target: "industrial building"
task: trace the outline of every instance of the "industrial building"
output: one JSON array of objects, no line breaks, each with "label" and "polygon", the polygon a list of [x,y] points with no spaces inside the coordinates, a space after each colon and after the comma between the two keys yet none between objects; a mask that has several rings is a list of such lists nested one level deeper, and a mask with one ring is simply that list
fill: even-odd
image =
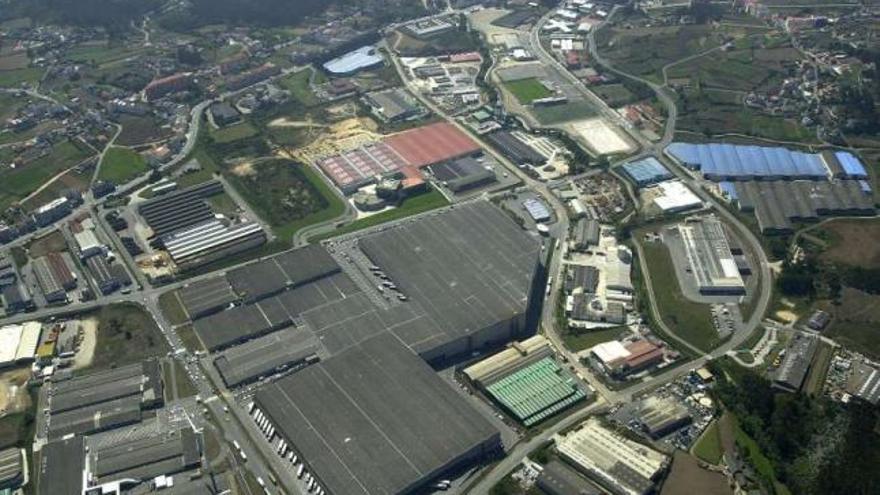
[{"label": "industrial building", "polygon": [[323,64],[323,68],[332,75],[337,76],[351,75],[363,70],[369,69],[384,64],[384,59],[382,55],[375,46],[368,45],[359,48],[327,62]]},{"label": "industrial building", "polygon": [[743,212],[754,212],[760,228],[763,233],[789,232],[793,230],[793,225],[798,222],[816,221],[824,216],[841,215],[853,216],[864,215],[874,215],[876,211],[871,194],[864,191],[858,181],[848,180],[834,181],[780,181],[736,183],[729,196]]},{"label": "industrial building", "polygon": [[821,155],[794,151],[779,147],[769,147],[723,144],[696,144],[675,142],[666,147],[666,153],[689,168],[700,171],[704,178],[715,181],[732,181],[796,179],[827,180],[833,171],[828,169]]},{"label": "industrial building", "polygon": [[270,332],[283,328],[292,324],[292,318],[277,298],[263,300],[254,304],[240,306],[196,320],[193,324],[194,331],[206,349],[214,351],[255,338]]},{"label": "industrial building", "polygon": [[34,359],[42,330],[42,325],[38,322],[27,322],[22,324],[17,324],[0,327],[0,368],[13,365],[19,363],[26,362]]},{"label": "industrial building", "polygon": [[66,261],[61,253],[53,252],[33,260],[33,271],[39,286],[48,304],[63,302],[67,302],[67,291],[72,290],[76,287],[76,279]]},{"label": "industrial building", "polygon": [[82,231],[74,233],[74,239],[80,254],[80,259],[86,259],[92,256],[105,254],[107,250],[106,246],[99,241],[93,229],[89,228],[84,228]]},{"label": "industrial building", "polygon": [[296,453],[318,485],[329,493],[348,494],[400,494],[413,493],[442,478],[450,470],[467,466],[493,456],[501,450],[500,435],[494,427],[414,353],[391,334],[385,333],[365,340],[335,356],[268,385],[256,392],[255,405],[269,420],[278,436]]},{"label": "industrial building", "polygon": [[35,210],[32,216],[34,221],[39,227],[43,227],[47,226],[71,213],[74,206],[73,201],[66,197],[61,197],[41,206]]},{"label": "industrial building", "polygon": [[484,387],[486,391],[502,408],[525,426],[532,426],[586,399],[587,396],[574,377],[565,373],[552,357],[546,357],[536,362],[526,366]]},{"label": "industrial building", "polygon": [[598,245],[600,236],[600,224],[594,219],[581,218],[576,224],[574,229],[574,251],[585,251],[594,246]]},{"label": "industrial building", "polygon": [[139,205],[138,212],[152,230],[154,236],[161,237],[185,228],[204,223],[213,219],[214,215],[204,199],[223,192],[223,184],[216,180],[212,180],[148,200]]},{"label": "industrial building", "polygon": [[567,305],[571,308],[567,313],[569,320],[569,326],[573,328],[589,328],[591,323],[604,323],[608,324],[621,325],[626,323],[626,310],[624,304],[617,302],[608,302],[603,304],[601,300],[597,298],[592,294],[582,293],[577,293],[569,296],[570,301]]},{"label": "industrial building", "polygon": [[6,315],[9,315],[29,310],[35,306],[30,294],[25,284],[19,281],[2,287],[2,295],[3,307]]},{"label": "industrial building", "polygon": [[564,285],[564,289],[567,294],[580,293],[595,294],[598,287],[600,274],[598,269],[594,266],[578,265],[570,264],[566,266]]},{"label": "industrial building", "polygon": [[431,166],[430,170],[435,179],[441,182],[443,186],[455,193],[460,193],[496,182],[497,178],[491,166],[482,164],[472,157],[466,157],[460,159]]},{"label": "industrial building", "polygon": [[306,247],[285,252],[263,261],[252,263],[227,273],[227,278],[234,292],[246,302],[254,302],[277,294],[286,289],[300,286],[340,272],[341,268],[323,247],[316,245]]},{"label": "industrial building", "polygon": [[535,198],[530,198],[521,203],[533,221],[537,223],[542,223],[549,222],[552,217],[551,213],[547,205],[542,200]]},{"label": "industrial building", "polygon": [[295,329],[286,329],[250,341],[244,344],[225,351],[213,360],[226,386],[231,388],[255,381],[261,378],[289,368],[295,368],[317,360],[317,354],[319,347],[317,340],[312,333]]},{"label": "industrial building", "polygon": [[179,294],[180,301],[189,318],[194,320],[222,310],[238,301],[238,297],[233,291],[231,286],[225,277],[221,276],[191,283],[180,289]]},{"label": "industrial building", "polygon": [[619,341],[611,341],[596,345],[590,349],[590,355],[595,360],[602,370],[612,376],[620,377],[639,372],[660,364],[663,360],[663,349],[648,340],[637,340],[625,344]]},{"label": "industrial building", "polygon": [[95,283],[103,295],[108,295],[114,292],[120,288],[122,283],[114,274],[106,260],[101,256],[94,256],[86,259],[85,264]]},{"label": "industrial building", "polygon": [[164,399],[160,363],[156,360],[148,360],[118,368],[74,377],[54,377],[47,393],[48,404],[47,435],[50,440],[72,435],[83,435],[141,421],[143,411],[162,406]]},{"label": "industrial building", "polygon": [[781,390],[794,393],[800,391],[812,364],[813,358],[818,348],[819,342],[817,336],[801,332],[795,332],[785,351],[785,355],[779,368],[773,373],[772,386]]},{"label": "industrial building", "polygon": [[603,426],[598,419],[590,419],[574,430],[564,435],[556,435],[554,439],[557,451],[562,459],[598,483],[605,489],[616,495],[645,495],[652,492],[655,481],[669,465],[669,458],[665,455],[637,442],[628,439],[616,432]]},{"label": "industrial building", "polygon": [[821,158],[828,169],[832,178],[837,179],[867,179],[868,175],[863,164],[855,156],[848,152],[844,151],[836,151],[825,150],[820,153]]},{"label": "industrial building", "polygon": [[662,182],[653,187],[653,191],[656,195],[653,200],[653,204],[662,212],[668,214],[681,212],[702,207],[703,205],[699,197],[688,187],[680,181],[675,180]]},{"label": "industrial building", "polygon": [[49,443],[41,448],[39,457],[40,463],[38,490],[38,495],[82,495],[84,483],[84,473],[83,468],[85,460],[85,451],[84,438],[80,436],[71,436]]},{"label": "industrial building", "polygon": [[519,166],[527,165],[536,166],[540,166],[546,162],[546,158],[541,154],[519,139],[514,136],[511,132],[500,130],[487,135],[485,138],[503,154],[512,161]]},{"label": "industrial building", "polygon": [[583,476],[577,471],[561,461],[553,460],[544,466],[536,481],[537,486],[542,492],[548,495],[603,495],[603,491],[589,480]]},{"label": "industrial building", "polygon": [[652,438],[656,440],[672,433],[691,423],[692,418],[688,410],[683,404],[668,397],[662,398],[652,394],[639,405],[638,419],[644,431]]},{"label": "industrial building", "polygon": [[245,222],[232,224],[217,219],[213,219],[206,222],[185,228],[163,237],[164,246],[179,270],[184,271],[212,262],[261,245],[266,242],[266,235],[261,225],[255,222]]},{"label": "industrial building", "polygon": [[553,353],[550,343],[543,335],[535,335],[520,342],[513,342],[504,350],[494,354],[464,369],[463,374],[474,384],[479,387],[484,387],[522,368],[547,357],[551,357]]},{"label": "industrial building", "polygon": [[7,490],[13,490],[19,487],[25,481],[24,470],[24,459],[25,451],[20,448],[9,448],[0,451],[0,492]]},{"label": "industrial building", "polygon": [[89,452],[86,467],[86,481],[89,488],[126,480],[148,481],[160,476],[168,476],[199,467],[201,463],[200,435],[189,427],[164,434],[124,442],[117,445],[94,449]]},{"label": "industrial building", "polygon": [[851,395],[866,401],[871,404],[876,405],[880,402],[880,370],[865,361],[854,362],[852,371],[847,381],[846,390]]},{"label": "industrial building", "polygon": [[677,229],[684,247],[687,258],[689,272],[693,274],[698,289],[701,294],[729,294],[734,295],[745,294],[745,284],[731,250],[722,224],[714,215],[690,219],[686,222],[678,225]]},{"label": "industrial building", "polygon": [[363,98],[364,102],[369,106],[373,114],[377,116],[380,120],[387,122],[397,122],[411,119],[419,116],[424,113],[424,109],[420,106],[415,98],[402,88],[394,88],[365,94]]},{"label": "industrial building", "polygon": [[675,177],[660,161],[653,157],[649,157],[644,159],[629,162],[621,166],[625,174],[639,187],[644,187],[672,179]]}]

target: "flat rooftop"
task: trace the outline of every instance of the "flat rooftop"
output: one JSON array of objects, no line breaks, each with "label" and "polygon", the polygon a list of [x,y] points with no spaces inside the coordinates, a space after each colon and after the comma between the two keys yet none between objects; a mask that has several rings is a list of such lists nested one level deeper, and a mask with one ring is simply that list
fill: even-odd
[{"label": "flat rooftop", "polygon": [[404,493],[417,488],[456,462],[488,451],[499,444],[499,433],[462,397],[434,373],[432,369],[393,335],[384,333],[350,348],[343,353],[269,385],[257,393],[256,402],[277,427],[278,431],[299,453],[329,493],[362,494]]},{"label": "flat rooftop", "polygon": [[42,448],[39,455],[40,460],[39,471],[35,475],[39,477],[38,488],[39,495],[81,495],[83,483],[83,467],[85,459],[84,440],[80,435],[67,439],[51,442]]},{"label": "flat rooftop", "polygon": [[192,283],[179,290],[180,299],[188,315],[192,318],[196,318],[210,312],[218,310],[234,302],[238,299],[225,277],[217,277]]},{"label": "flat rooftop", "polygon": [[258,378],[263,375],[270,374],[282,367],[300,363],[317,354],[319,347],[318,342],[313,333],[299,329],[286,329],[251,341],[226,351],[215,359],[214,363],[227,387],[233,387]]},{"label": "flat rooftop", "polygon": [[127,442],[98,450],[93,453],[92,474],[102,483],[125,479],[147,480],[159,476],[177,473],[200,463],[201,455],[197,435],[190,427],[164,435],[154,436]]}]

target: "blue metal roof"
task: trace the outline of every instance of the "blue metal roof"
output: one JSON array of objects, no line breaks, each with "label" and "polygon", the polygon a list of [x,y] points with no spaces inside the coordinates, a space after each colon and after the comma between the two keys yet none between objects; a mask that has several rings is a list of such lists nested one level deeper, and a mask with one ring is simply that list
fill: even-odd
[{"label": "blue metal roof", "polygon": [[529,198],[522,203],[524,207],[532,218],[536,221],[548,220],[551,216],[550,212],[546,204],[542,201],[536,198]]},{"label": "blue metal roof", "polygon": [[735,183],[727,181],[723,181],[719,182],[719,186],[722,192],[729,198],[733,200],[739,199],[736,188]]},{"label": "blue metal roof", "polygon": [[655,157],[649,157],[644,159],[631,162],[622,165],[623,171],[639,185],[645,185],[659,182],[673,178],[673,174],[660,162]]},{"label": "blue metal roof", "polygon": [[779,147],[771,147],[736,145],[716,143],[708,144],[672,143],[667,148],[667,152],[687,166],[700,170],[706,178],[721,180],[746,180],[754,178],[774,177],[785,178],[827,178],[828,172],[820,155],[793,151]]},{"label": "blue metal roof", "polygon": [[835,153],[835,156],[841,165],[847,176],[853,178],[867,178],[867,173],[863,165],[858,158],[848,152],[840,151]]}]

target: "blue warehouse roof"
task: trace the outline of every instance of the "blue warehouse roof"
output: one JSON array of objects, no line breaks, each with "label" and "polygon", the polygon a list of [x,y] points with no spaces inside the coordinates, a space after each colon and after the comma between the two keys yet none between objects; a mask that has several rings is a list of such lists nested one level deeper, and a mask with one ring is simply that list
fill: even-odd
[{"label": "blue warehouse roof", "polygon": [[660,162],[654,157],[647,158],[627,163],[622,166],[625,173],[638,185],[642,186],[656,183],[673,178],[673,174]]},{"label": "blue warehouse roof", "polygon": [[836,157],[847,176],[853,178],[867,178],[867,173],[862,163],[855,156],[848,152],[840,151],[835,153],[835,157]]},{"label": "blue warehouse roof", "polygon": [[793,151],[779,147],[768,147],[720,144],[671,143],[666,149],[669,154],[691,168],[699,169],[706,178],[717,180],[746,180],[758,178],[800,179],[824,179],[828,177],[829,172],[820,155]]}]

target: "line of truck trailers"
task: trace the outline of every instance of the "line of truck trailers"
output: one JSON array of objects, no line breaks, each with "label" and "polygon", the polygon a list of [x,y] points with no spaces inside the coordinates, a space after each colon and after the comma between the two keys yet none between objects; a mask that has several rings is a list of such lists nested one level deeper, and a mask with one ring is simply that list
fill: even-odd
[{"label": "line of truck trailers", "polygon": [[[277,435],[275,427],[264,413],[256,406],[254,402],[250,402],[247,407],[250,415],[269,443],[282,460],[286,460],[295,472],[297,478],[303,481],[308,492],[317,495],[329,495],[312,474],[306,469],[305,464],[294,452],[288,443],[281,436]],[[451,480],[442,480],[432,485],[433,489],[446,490],[451,487]],[[237,441],[232,442],[242,461],[247,461],[247,456]],[[263,479],[257,476],[257,482],[264,490],[266,494],[271,495]],[[270,474],[271,481],[274,485],[278,481]]]}]

